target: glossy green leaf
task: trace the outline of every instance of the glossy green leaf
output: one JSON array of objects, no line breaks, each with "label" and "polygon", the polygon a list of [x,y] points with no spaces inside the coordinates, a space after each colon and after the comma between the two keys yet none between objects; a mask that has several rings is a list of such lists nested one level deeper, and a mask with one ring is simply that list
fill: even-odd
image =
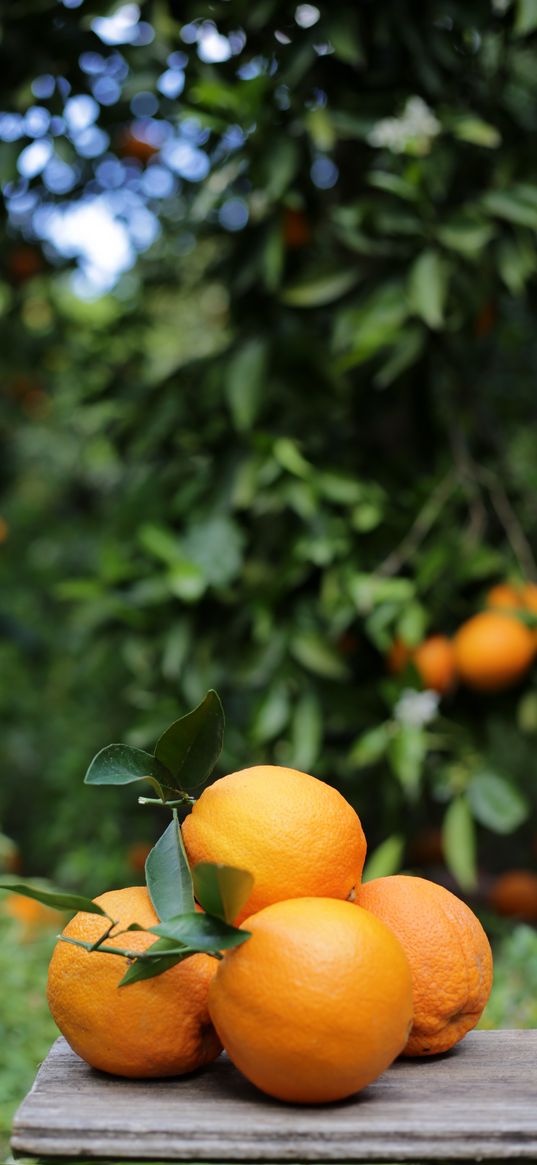
[{"label": "glossy green leaf", "polygon": [[461,795],[453,800],[447,810],[444,818],[442,832],[442,842],[445,859],[449,869],[463,889],[468,891],[474,889],[477,884],[476,847],[475,829],[471,812],[466,797]]},{"label": "glossy green leaf", "polygon": [[488,192],[483,199],[483,205],[489,213],[513,224],[528,227],[533,230],[537,230],[537,203],[527,197],[526,191],[520,187],[514,187],[509,190],[497,190]]},{"label": "glossy green leaf", "polygon": [[490,149],[496,149],[501,143],[501,135],[498,129],[494,126],[473,115],[464,115],[455,119],[452,127],[452,131],[456,137],[463,141]]},{"label": "glossy green leaf", "polygon": [[291,763],[293,767],[306,772],[311,771],[317,760],[321,749],[323,730],[323,716],[321,703],[314,691],[304,691],[299,697],[296,703],[292,719],[291,736]]},{"label": "glossy green leaf", "polygon": [[291,286],[283,290],[281,294],[281,301],[288,306],[302,308],[313,308],[331,303],[341,298],[357,283],[358,273],[354,270],[339,270],[320,276],[313,276],[309,279]]},{"label": "glossy green leaf", "polygon": [[516,14],[515,18],[514,31],[517,36],[525,36],[537,31],[537,0],[516,0]]},{"label": "glossy green leaf", "polygon": [[92,760],[84,778],[84,783],[90,785],[113,785],[120,786],[146,780],[155,790],[160,798],[165,800],[165,789],[174,785],[171,773],[156,757],[138,748],[123,744],[112,744],[102,749]]},{"label": "glossy green leaf", "polygon": [[176,721],[161,735],[155,747],[155,758],[172,773],[175,781],[181,789],[189,790],[202,786],[211,774],[220,755],[223,743],[225,723],[224,713],[219,696],[214,690],[210,690],[198,706],[192,711]]},{"label": "glossy green leaf", "polygon": [[133,961],[118,984],[118,987],[124,987],[134,983],[159,976],[195,953],[186,947],[178,950],[174,953],[166,953],[167,943],[162,949],[162,953],[151,958],[145,959],[138,958]]},{"label": "glossy green leaf", "polygon": [[477,260],[495,234],[495,228],[493,224],[475,219],[460,217],[455,217],[437,228],[436,237],[441,244],[448,249],[452,250],[470,260]]},{"label": "glossy green leaf", "polygon": [[366,60],[357,12],[350,6],[337,12],[333,12],[329,7],[326,11],[328,38],[336,56],[346,64],[357,68],[366,64]]},{"label": "glossy green leaf", "polygon": [[392,770],[399,781],[409,800],[415,801],[419,793],[423,774],[423,766],[427,751],[427,737],[423,728],[413,724],[401,723],[392,737],[388,749],[388,757]]},{"label": "glossy green leaf", "polygon": [[278,737],[285,727],[288,721],[290,712],[290,702],[288,686],[285,682],[276,680],[262,697],[257,707],[252,724],[252,740],[257,744],[261,744]]},{"label": "glossy green leaf", "polygon": [[375,764],[385,755],[394,731],[394,727],[392,721],[387,721],[368,730],[357,738],[352,747],[349,754],[349,759],[352,764],[359,768],[367,767]]},{"label": "glossy green leaf", "polygon": [[516,237],[502,239],[498,244],[497,251],[498,270],[504,283],[512,295],[519,296],[524,292],[527,283],[537,269],[537,248],[534,241],[524,232],[518,232]]},{"label": "glossy green leaf", "polygon": [[395,342],[391,348],[388,357],[374,377],[374,384],[381,388],[385,388],[392,384],[403,373],[418,361],[424,350],[426,341],[426,330],[420,327],[408,327]]},{"label": "glossy green leaf", "polygon": [[183,843],[176,810],[174,810],[172,820],[149,854],[145,864],[146,884],[155,910],[160,920],[164,921],[182,914],[188,914],[194,911],[194,898],[191,874]]},{"label": "glossy green leaf", "polygon": [[250,937],[249,932],[235,927],[226,922],[222,918],[203,913],[195,912],[190,914],[184,914],[177,918],[172,918],[163,923],[151,928],[151,932],[178,944],[182,943],[191,950],[210,953],[217,953],[221,950],[230,949],[242,944]]},{"label": "glossy green leaf", "polygon": [[409,278],[408,293],[409,303],[412,311],[416,314],[432,329],[437,329],[441,327],[444,321],[444,314],[448,288],[448,269],[444,258],[436,250],[426,248],[416,260],[412,266]]},{"label": "glossy green leaf", "polygon": [[72,893],[48,890],[18,882],[0,883],[0,889],[19,894],[37,901],[44,905],[63,912],[71,911],[90,913],[109,918],[110,916],[96,903],[87,897]]},{"label": "glossy green leaf", "polygon": [[362,881],[367,882],[377,878],[393,875],[400,870],[405,846],[404,838],[398,834],[394,834],[384,840],[373,852],[368,858],[365,865]]},{"label": "glossy green leaf", "polygon": [[326,679],[339,680],[345,679],[348,674],[348,669],[344,661],[333,646],[318,633],[314,631],[304,631],[295,633],[291,639],[289,646],[290,651],[294,658],[307,670]]},{"label": "glossy green leaf", "polygon": [[475,774],[471,779],[467,791],[468,801],[474,816],[481,824],[499,834],[509,834],[519,827],[529,817],[530,809],[528,801],[513,784],[496,772],[484,770]]},{"label": "glossy green leaf", "polygon": [[396,174],[387,171],[377,170],[371,170],[367,179],[369,184],[373,187],[394,195],[406,201],[414,201],[418,198],[419,194],[417,187]]},{"label": "glossy green leaf", "polygon": [[231,924],[239,914],[250,896],[254,883],[254,878],[250,872],[221,864],[203,862],[196,865],[192,872],[195,897],[205,912]]},{"label": "glossy green leaf", "polygon": [[245,432],[251,429],[256,420],[266,387],[267,346],[261,338],[255,337],[247,340],[236,350],[228,366],[225,379],[225,392],[234,425],[238,432]]}]

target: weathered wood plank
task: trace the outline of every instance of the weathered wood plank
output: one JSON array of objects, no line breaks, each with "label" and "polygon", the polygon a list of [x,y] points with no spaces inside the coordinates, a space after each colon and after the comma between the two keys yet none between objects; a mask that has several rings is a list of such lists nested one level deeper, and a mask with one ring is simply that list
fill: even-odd
[{"label": "weathered wood plank", "polygon": [[137,1082],[107,1077],[88,1068],[60,1038],[53,1047],[13,1124],[12,1150],[24,1156],[184,1161],[377,1161],[537,1159],[537,1031],[474,1032],[450,1054],[427,1061],[399,1061],[365,1092],[345,1102],[323,1107],[282,1105],[258,1093],[223,1056],[204,1072],[183,1079]]}]

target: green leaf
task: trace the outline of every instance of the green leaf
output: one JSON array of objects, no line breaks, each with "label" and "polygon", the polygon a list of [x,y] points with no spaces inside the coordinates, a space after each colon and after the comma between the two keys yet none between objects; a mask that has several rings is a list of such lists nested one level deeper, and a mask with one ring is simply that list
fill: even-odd
[{"label": "green leaf", "polygon": [[470,260],[475,260],[480,256],[484,248],[494,236],[495,230],[491,224],[474,219],[461,217],[449,220],[443,225],[438,227],[436,234],[438,241],[447,249],[452,250]]},{"label": "green leaf", "polygon": [[388,721],[370,729],[358,737],[350,750],[349,757],[350,762],[359,768],[367,767],[375,764],[385,755],[394,731],[394,727],[392,721]]},{"label": "green leaf", "polygon": [[281,299],[284,304],[293,307],[313,308],[331,303],[339,299],[355,285],[359,277],[357,270],[338,270],[321,276],[315,276],[284,289],[281,294]]},{"label": "green leaf", "polygon": [[432,329],[437,329],[441,327],[444,321],[444,310],[448,287],[448,270],[445,262],[440,253],[432,249],[426,249],[415,261],[410,271],[408,291],[409,303],[412,311],[420,317]]},{"label": "green leaf", "polygon": [[465,890],[473,890],[477,884],[476,849],[475,828],[467,799],[463,796],[459,796],[452,801],[447,810],[443,821],[442,836],[443,850],[448,867],[460,885]]},{"label": "green leaf", "polygon": [[6,890],[36,900],[44,905],[63,912],[72,911],[90,913],[110,918],[106,911],[96,903],[87,897],[67,892],[45,890],[22,883],[11,883],[0,883],[0,890]]},{"label": "green leaf", "polygon": [[235,927],[226,922],[220,917],[195,912],[190,914],[184,914],[177,918],[172,918],[163,923],[151,928],[151,932],[176,943],[182,943],[193,951],[212,953],[217,953],[221,950],[233,948],[240,945],[250,937],[249,932]]},{"label": "green leaf", "polygon": [[334,647],[319,634],[313,630],[309,631],[298,632],[291,638],[289,649],[294,658],[305,668],[315,674],[327,679],[340,680],[347,678],[348,674],[348,668]]},{"label": "green leaf", "polygon": [[477,772],[471,779],[466,793],[473,815],[481,824],[499,834],[510,834],[528,818],[530,809],[528,801],[507,779],[492,771]]},{"label": "green leaf", "polygon": [[146,884],[155,910],[160,920],[164,921],[182,914],[188,914],[194,911],[194,897],[192,879],[178,822],[176,809],[172,820],[149,854],[145,864]]},{"label": "green leaf", "polygon": [[381,388],[385,388],[392,384],[401,374],[418,361],[425,347],[426,333],[425,329],[419,327],[408,327],[395,342],[392,347],[388,358],[374,378],[375,385]]},{"label": "green leaf", "polygon": [[516,14],[514,26],[514,32],[516,36],[525,36],[534,32],[537,28],[537,0],[517,0],[516,9]]},{"label": "green leaf", "polygon": [[525,233],[520,232],[517,237],[502,239],[497,248],[498,268],[501,277],[511,294],[516,296],[523,293],[527,283],[537,268],[537,251],[532,239]]},{"label": "green leaf", "polygon": [[231,359],[225,376],[224,387],[235,429],[240,433],[249,431],[255,423],[264,394],[266,383],[267,349],[265,341],[258,337],[247,340],[236,350]]},{"label": "green leaf", "polygon": [[397,623],[397,633],[406,644],[411,647],[418,646],[422,640],[426,630],[428,619],[428,613],[425,607],[415,599],[405,607]]},{"label": "green leaf", "polygon": [[254,743],[262,744],[279,736],[288,721],[290,708],[288,685],[283,681],[274,681],[262,697],[254,715],[251,732]]},{"label": "green leaf", "polygon": [[296,442],[290,438],[282,437],[276,440],[273,450],[274,456],[277,462],[286,470],[294,476],[302,478],[307,478],[311,475],[313,467],[303,456]]},{"label": "green leaf", "polygon": [[327,23],[326,27],[327,38],[332,46],[335,56],[350,66],[357,67],[366,65],[366,60],[356,11],[349,7],[343,7],[336,13],[332,14],[329,7],[326,11]]},{"label": "green leaf", "polygon": [[455,120],[451,128],[454,136],[466,142],[487,148],[496,148],[502,143],[501,135],[497,128],[474,115],[463,115]]},{"label": "green leaf", "polygon": [[155,757],[172,775],[182,789],[192,789],[203,785],[211,774],[220,755],[223,743],[225,722],[224,714],[220,698],[214,690],[210,690],[199,705],[192,711],[176,721],[161,735],[155,747]]},{"label": "green leaf", "polygon": [[401,867],[405,844],[404,839],[401,835],[392,835],[383,841],[374,851],[368,859],[365,866],[362,881],[366,882],[377,878],[391,875],[398,872]]},{"label": "green leaf", "polygon": [[131,964],[118,984],[118,987],[123,987],[136,982],[159,976],[195,953],[186,947],[174,954],[164,953],[151,959],[137,959]]},{"label": "green leaf", "polygon": [[305,691],[299,697],[295,707],[292,721],[291,744],[291,764],[302,771],[309,772],[317,760],[322,742],[323,724],[322,705],[313,691]]},{"label": "green leaf", "polygon": [[427,738],[423,728],[413,724],[401,723],[398,727],[389,744],[388,751],[388,757],[392,769],[410,800],[416,801],[421,785],[423,766],[427,751]]},{"label": "green leaf", "polygon": [[192,875],[196,900],[206,912],[231,924],[240,912],[250,896],[254,883],[254,878],[250,872],[221,864],[202,862],[193,867]]},{"label": "green leaf", "polygon": [[138,748],[122,744],[112,744],[102,749],[93,759],[84,777],[84,783],[91,785],[112,785],[121,786],[143,780],[149,782],[162,800],[165,800],[164,788],[172,786],[172,776],[168,769],[157,758]]},{"label": "green leaf", "polygon": [[142,526],[138,532],[139,541],[144,549],[154,557],[171,566],[181,561],[183,557],[180,542],[175,534],[163,527],[148,523]]},{"label": "green leaf", "polygon": [[175,564],[165,576],[168,590],[174,597],[189,603],[194,603],[202,596],[206,589],[207,583],[200,566],[190,561],[184,560]]},{"label": "green leaf", "polygon": [[190,957],[197,952],[186,945],[181,944],[167,938],[160,938],[135,959],[125,973],[118,986],[123,987],[138,981],[155,977],[161,974]]},{"label": "green leaf", "polygon": [[417,200],[419,193],[416,186],[397,175],[386,171],[376,170],[372,170],[367,177],[368,184],[374,187],[394,195],[407,201],[413,201]]},{"label": "green leaf", "polygon": [[507,190],[491,191],[484,196],[482,203],[486,210],[493,215],[514,224],[528,227],[533,230],[537,230],[537,205],[528,194],[526,188],[518,186]]}]

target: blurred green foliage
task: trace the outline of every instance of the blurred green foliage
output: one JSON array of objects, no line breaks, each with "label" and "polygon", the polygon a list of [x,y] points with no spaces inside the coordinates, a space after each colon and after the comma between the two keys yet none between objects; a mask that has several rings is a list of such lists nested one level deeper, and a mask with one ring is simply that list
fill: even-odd
[{"label": "blurred green foliage", "polygon": [[[116,98],[99,101],[98,123],[106,135],[100,154],[80,157],[69,117],[55,124],[54,148],[72,170],[71,188],[55,195],[45,169],[22,181],[15,176],[27,137],[10,143],[5,172],[7,205],[1,356],[5,416],[2,482],[0,709],[6,724],[0,818],[5,833],[21,840],[24,868],[90,891],[130,878],[126,844],[154,836],[158,820],[132,807],[126,795],[81,789],[81,777],[93,752],[112,739],[151,748],[163,726],[216,686],[228,718],[223,769],[266,759],[307,769],[339,785],[361,813],[368,833],[379,873],[410,863],[407,844],[425,823],[442,824],[450,874],[468,889],[478,885],[478,871],[533,862],[537,699],[534,674],[506,695],[477,696],[461,689],[438,705],[404,693],[421,687],[416,671],[389,677],[384,658],[396,635],[415,646],[431,631],[451,632],[481,605],[488,585],[507,576],[535,578],[535,297],[537,190],[530,140],[535,120],[535,19],[526,0],[472,3],[291,6],[272,0],[204,4],[142,3],[139,33],[119,47],[104,43],[93,18],[118,6],[86,0],[80,7],[28,1],[36,34],[26,55],[27,34],[14,9],[2,15],[5,58],[24,58],[24,75],[4,77],[6,108],[26,112],[35,75],[54,77],[54,95],[39,101],[58,120],[72,96],[98,92],[84,54],[93,53],[118,77]],[[65,257],[46,240],[42,212],[109,192],[106,174],[121,174],[132,191],[157,164],[174,170],[173,142],[196,141],[207,177],[184,176],[172,197],[146,197],[161,233],[112,295],[84,304],[72,296]],[[137,131],[163,143],[126,163],[125,139],[139,94],[155,98]],[[31,194],[35,210],[18,227],[39,268],[22,276],[13,201]],[[166,97],[161,78],[178,52],[186,84],[182,96]]]}]

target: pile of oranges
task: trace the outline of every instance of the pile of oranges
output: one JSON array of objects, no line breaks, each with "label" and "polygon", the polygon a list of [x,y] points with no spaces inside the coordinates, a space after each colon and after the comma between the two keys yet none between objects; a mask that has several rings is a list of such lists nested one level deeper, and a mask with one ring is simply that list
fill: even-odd
[{"label": "pile of oranges", "polygon": [[[236,1067],[260,1090],[283,1101],[314,1104],[344,1099],[368,1085],[400,1055],[427,1056],[448,1050],[476,1024],[489,995],[492,976],[492,954],[483,929],[471,910],[449,891],[422,878],[400,875],[360,883],[367,845],[357,812],[338,791],[314,777],[282,766],[255,766],[220,778],[203,791],[181,829],[190,868],[206,861],[249,870],[254,880],[250,895],[234,921],[249,937],[214,958],[201,950],[159,974],[119,987],[129,960],[112,948],[124,946],[126,928],[139,924],[127,937],[131,952],[142,951],[157,939],[147,930],[158,921],[147,888],[138,886],[109,892],[96,899],[113,921],[81,911],[68,924],[52,955],[48,984],[49,1005],[58,1026],[75,1051],[96,1069],[133,1078],[177,1075],[201,1068],[216,1058],[223,1046]],[[88,950],[73,942],[98,943],[106,931],[106,949]]]},{"label": "pile of oranges", "polygon": [[501,583],[491,589],[485,598],[485,609],[468,619],[458,630],[452,639],[440,634],[427,637],[417,648],[411,648],[399,639],[395,640],[388,655],[388,668],[394,674],[402,672],[410,663],[414,665],[424,686],[443,695],[450,693],[458,681],[479,692],[495,692],[503,690],[519,682],[530,668],[537,654],[537,631],[525,624],[523,616],[537,616],[537,584],[529,583],[521,584]]}]

